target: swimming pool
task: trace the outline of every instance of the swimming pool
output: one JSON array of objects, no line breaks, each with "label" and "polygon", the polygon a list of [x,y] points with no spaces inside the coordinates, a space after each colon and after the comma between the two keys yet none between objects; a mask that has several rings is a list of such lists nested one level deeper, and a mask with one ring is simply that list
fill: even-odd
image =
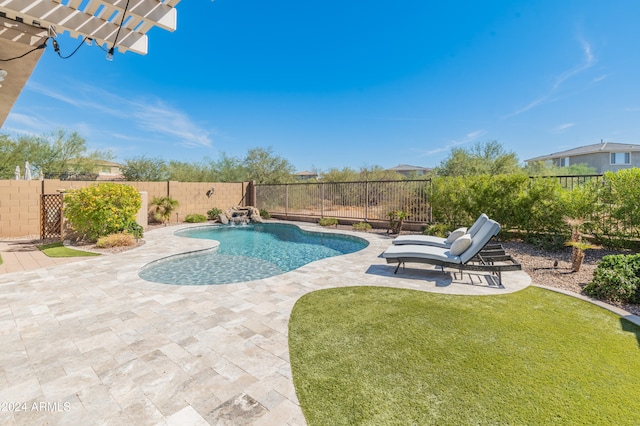
[{"label": "swimming pool", "polygon": [[223,284],[256,280],[281,274],[298,268],[316,260],[359,251],[367,246],[368,242],[361,238],[340,234],[305,231],[294,225],[266,223],[243,226],[206,226],[176,232],[177,236],[185,237],[217,240],[221,243],[216,250],[174,256],[147,264],[138,274],[143,279],[164,284],[195,285]]}]

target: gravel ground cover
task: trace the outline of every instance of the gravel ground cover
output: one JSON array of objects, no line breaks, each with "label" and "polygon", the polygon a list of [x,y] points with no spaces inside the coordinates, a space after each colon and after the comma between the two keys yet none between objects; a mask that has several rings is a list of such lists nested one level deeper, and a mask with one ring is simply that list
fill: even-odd
[{"label": "gravel ground cover", "polygon": [[[552,251],[544,250],[523,242],[504,242],[503,246],[506,250],[510,254],[522,264],[523,270],[531,276],[533,283],[570,291],[576,293],[582,293],[583,288],[591,282],[598,261],[604,256],[614,254],[629,253],[598,248],[585,251],[585,259],[579,272],[573,272],[571,266],[571,249],[567,248],[560,251]],[[635,315],[640,315],[640,305],[618,303],[620,304],[613,304]],[[557,260],[557,266],[554,265]]]},{"label": "gravel ground cover", "polygon": [[[571,265],[571,248],[567,247],[559,251],[545,250],[521,241],[502,242],[504,249],[520,262],[524,271],[531,276],[533,283],[581,294],[584,287],[591,282],[597,263],[604,255],[630,253],[621,251],[609,250],[602,248],[588,249],[585,253],[585,258],[579,272],[573,272]],[[640,305],[607,302],[623,309],[632,314],[640,315]],[[389,235],[385,229],[373,229],[368,232],[384,235]],[[338,229],[353,230],[352,226],[338,225]],[[410,234],[416,232],[402,232],[402,234]],[[393,234],[388,236],[395,237]]]}]

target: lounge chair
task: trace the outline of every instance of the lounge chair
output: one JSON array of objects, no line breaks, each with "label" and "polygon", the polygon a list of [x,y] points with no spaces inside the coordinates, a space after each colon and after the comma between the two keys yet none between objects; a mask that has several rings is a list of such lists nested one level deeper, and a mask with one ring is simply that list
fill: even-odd
[{"label": "lounge chair", "polygon": [[455,230],[446,238],[434,236],[420,235],[405,235],[399,236],[393,240],[393,245],[406,245],[408,244],[423,245],[446,248],[450,248],[452,243],[458,238],[467,233],[473,238],[478,231],[489,218],[486,214],[482,213],[476,220],[470,228],[460,228]]},{"label": "lounge chair", "polygon": [[521,270],[521,265],[514,259],[500,250],[483,252],[484,247],[488,245],[492,238],[500,232],[500,226],[495,220],[487,219],[477,232],[473,238],[468,234],[456,240],[449,248],[437,247],[420,244],[393,245],[381,253],[388,263],[398,263],[394,273],[397,273],[400,266],[409,262],[424,263],[439,266],[444,270],[445,267],[456,269],[462,274],[467,271],[489,272],[498,276],[498,284],[502,286],[501,275],[502,271],[510,271]]}]

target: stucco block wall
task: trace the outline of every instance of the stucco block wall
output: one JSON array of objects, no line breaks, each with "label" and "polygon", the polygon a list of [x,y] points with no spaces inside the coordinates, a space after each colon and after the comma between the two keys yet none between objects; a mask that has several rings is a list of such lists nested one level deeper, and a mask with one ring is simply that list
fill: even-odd
[{"label": "stucco block wall", "polygon": [[40,232],[40,207],[41,181],[27,181],[5,180],[0,182],[0,237],[9,237],[38,236]]},{"label": "stucco block wall", "polygon": [[[28,236],[36,238],[40,235],[41,194],[52,194],[94,185],[101,182],[46,180],[42,181],[36,180],[28,181],[0,180],[0,237],[21,237]],[[174,182],[113,182],[131,185],[140,191],[143,198],[147,200],[146,205],[150,208],[154,197],[170,196],[180,202],[177,210],[178,216],[172,215],[171,222],[183,222],[186,215],[196,213],[206,215],[207,211],[214,207],[224,210],[233,206],[246,205],[245,196],[249,183],[196,183]],[[138,223],[146,228],[147,223],[144,217],[145,213],[141,212],[138,217]],[[207,197],[206,192],[213,188],[212,196]]]},{"label": "stucco block wall", "polygon": [[[235,206],[242,205],[244,193],[247,184],[241,183],[199,183],[169,182],[169,190],[170,196],[179,202],[179,206],[176,211],[178,215],[171,218],[171,222],[183,221],[186,216],[190,214],[201,214],[206,215],[207,211],[215,207],[223,210]],[[212,194],[208,197],[206,193],[213,188]]]}]

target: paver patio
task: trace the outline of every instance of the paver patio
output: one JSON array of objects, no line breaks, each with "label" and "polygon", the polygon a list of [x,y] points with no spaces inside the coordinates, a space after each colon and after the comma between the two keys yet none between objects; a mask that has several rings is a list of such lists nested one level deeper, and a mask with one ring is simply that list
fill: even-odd
[{"label": "paver patio", "polygon": [[[89,258],[24,272],[4,273],[0,278],[0,403],[8,404],[0,412],[0,423],[24,425],[41,424],[210,424],[305,425],[292,382],[287,343],[288,321],[292,307],[303,294],[323,288],[361,285],[384,286],[448,293],[479,295],[502,294],[523,289],[531,283],[528,275],[521,271],[503,274],[504,290],[491,285],[485,280],[474,285],[466,277],[461,281],[425,265],[412,265],[395,276],[380,254],[391,243],[389,238],[373,234],[356,233],[371,242],[367,248],[357,253],[321,260],[279,276],[245,283],[205,286],[177,286],[152,283],[138,278],[137,271],[148,262],[173,254],[212,247],[216,242],[173,236],[174,231],[191,225],[156,229],[145,234],[146,245],[123,253]],[[298,225],[307,230],[334,232],[315,225]]]}]

